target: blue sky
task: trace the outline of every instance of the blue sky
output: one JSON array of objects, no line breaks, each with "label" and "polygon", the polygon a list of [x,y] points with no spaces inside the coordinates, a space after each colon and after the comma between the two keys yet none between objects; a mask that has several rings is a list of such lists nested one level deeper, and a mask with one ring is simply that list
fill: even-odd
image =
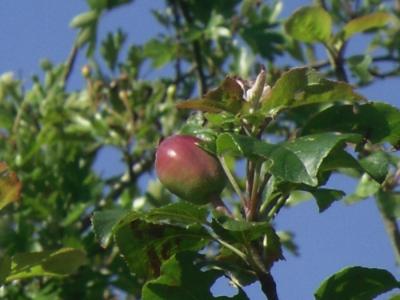
[{"label": "blue sky", "polygon": [[[300,258],[286,253],[286,261],[277,263],[273,270],[281,299],[311,299],[314,291],[323,279],[347,265],[358,265],[388,269],[398,276],[398,270],[395,265],[393,253],[374,200],[370,199],[349,207],[341,202],[337,202],[323,214],[319,214],[316,204],[312,201],[305,202],[291,209],[284,209],[277,219],[277,229],[294,231],[296,235],[295,240],[300,247]],[[67,57],[76,34],[68,25],[71,19],[79,13],[88,10],[84,0],[55,1],[51,0],[0,0],[0,73],[13,71],[29,85],[31,75],[39,72],[39,60],[47,58],[56,63],[60,63]],[[100,36],[104,36],[109,31],[120,27],[129,33],[128,42],[142,43],[160,31],[149,12],[149,8],[161,7],[163,0],[137,0],[134,5],[126,6],[104,17],[100,26]],[[398,94],[399,78],[376,82],[378,83],[360,91],[370,99],[386,101],[398,106]],[[121,171],[121,165],[114,151],[106,151],[99,158],[95,169],[105,175]],[[330,182],[330,186],[343,189],[348,192],[354,188],[354,182],[346,178],[339,177]],[[283,16],[287,16],[295,9],[312,1],[288,0],[284,2]],[[348,48],[351,53],[362,53],[367,40],[363,37],[355,40]],[[77,76],[71,76],[70,89],[78,89],[83,85],[80,76],[76,71]],[[253,285],[247,289],[252,299],[262,299],[258,285]],[[79,70],[84,61],[82,54],[78,59],[75,71]],[[215,289],[217,293],[226,291],[224,284],[219,284]]]}]

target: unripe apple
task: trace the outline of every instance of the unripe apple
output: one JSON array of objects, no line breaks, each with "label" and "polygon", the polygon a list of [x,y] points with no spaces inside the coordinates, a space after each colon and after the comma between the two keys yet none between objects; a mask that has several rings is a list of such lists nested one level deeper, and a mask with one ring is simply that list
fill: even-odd
[{"label": "unripe apple", "polygon": [[183,199],[198,204],[204,204],[212,201],[218,197],[225,185],[225,176],[221,166],[217,158],[207,152],[197,145],[201,140],[193,136],[187,135],[174,135],[163,140],[158,147],[156,154],[155,166],[158,177],[161,182],[169,191]]}]

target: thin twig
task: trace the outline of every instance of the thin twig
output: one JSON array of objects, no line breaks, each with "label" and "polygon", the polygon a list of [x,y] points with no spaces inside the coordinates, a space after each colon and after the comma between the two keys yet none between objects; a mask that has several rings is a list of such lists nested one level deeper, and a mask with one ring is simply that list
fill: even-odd
[{"label": "thin twig", "polygon": [[65,70],[63,80],[65,86],[70,76],[74,66],[78,52],[78,47],[74,44],[72,48],[65,64]]},{"label": "thin twig", "polygon": [[399,227],[395,218],[391,216],[389,216],[382,210],[384,209],[379,209],[383,220],[384,225],[392,245],[393,251],[394,251],[397,265],[400,265],[400,231]]}]

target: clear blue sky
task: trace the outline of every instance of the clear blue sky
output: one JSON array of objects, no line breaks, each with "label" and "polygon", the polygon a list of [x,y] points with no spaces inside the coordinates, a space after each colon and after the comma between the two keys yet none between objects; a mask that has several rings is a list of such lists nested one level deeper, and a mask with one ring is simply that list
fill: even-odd
[{"label": "clear blue sky", "polygon": [[[296,236],[295,240],[300,247],[301,257],[295,257],[286,253],[286,261],[277,263],[273,270],[281,299],[311,299],[314,291],[322,280],[345,266],[358,265],[388,269],[399,278],[392,250],[374,201],[370,199],[352,206],[347,206],[340,202],[334,204],[324,214],[319,214],[316,204],[312,201],[306,202],[292,209],[285,209],[277,219],[278,230],[289,230],[295,232]],[[76,33],[68,25],[73,16],[88,9],[84,0],[57,1],[53,0],[0,0],[0,74],[12,70],[29,85],[31,75],[38,72],[40,59],[47,58],[56,63],[64,61],[68,54]],[[142,43],[158,32],[159,28],[149,14],[149,8],[161,7],[163,0],[137,0],[135,4],[125,7],[105,16],[100,25],[100,38],[109,31],[120,27],[129,33],[129,42]],[[383,100],[398,106],[399,79],[378,81],[374,86],[365,89],[361,92],[372,100]],[[96,169],[104,175],[118,173],[122,169],[117,157],[113,151],[106,151],[99,158]],[[344,178],[336,178],[330,182],[330,186],[350,191],[354,188],[354,182]],[[283,15],[287,16],[295,9],[312,1],[285,0]],[[365,38],[359,38],[347,48],[354,53],[361,52],[365,46]],[[254,285],[247,289],[252,299],[263,299],[258,286]],[[79,89],[82,84],[79,76],[72,76],[70,88]],[[219,283],[215,290],[219,293],[226,291],[225,287]],[[77,71],[82,66],[83,60],[81,56],[77,62]]]}]

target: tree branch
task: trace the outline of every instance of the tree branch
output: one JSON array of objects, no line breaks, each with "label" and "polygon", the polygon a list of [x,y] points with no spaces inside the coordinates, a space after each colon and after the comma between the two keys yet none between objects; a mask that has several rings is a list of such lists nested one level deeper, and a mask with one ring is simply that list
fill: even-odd
[{"label": "tree branch", "polygon": [[[198,40],[196,40],[192,42],[192,44],[193,52],[195,61],[198,80],[199,92],[201,96],[207,92],[207,82],[203,67],[203,61],[201,52],[201,48],[200,44]],[[186,4],[185,0],[177,0],[185,20],[189,25],[193,25],[193,19]]]},{"label": "tree branch", "polygon": [[65,70],[63,80],[65,86],[70,76],[73,69],[74,63],[75,63],[78,52],[78,47],[74,44],[72,48],[65,64],[66,69]]}]

